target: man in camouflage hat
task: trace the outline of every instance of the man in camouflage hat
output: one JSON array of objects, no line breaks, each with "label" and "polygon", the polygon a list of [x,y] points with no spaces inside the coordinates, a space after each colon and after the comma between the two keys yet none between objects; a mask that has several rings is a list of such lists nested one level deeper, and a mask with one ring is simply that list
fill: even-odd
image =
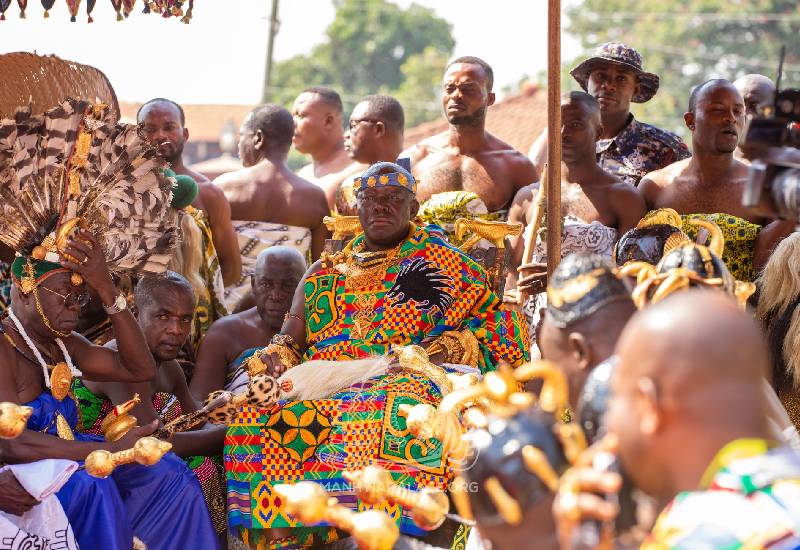
[{"label": "man in camouflage hat", "polygon": [[[609,42],[599,46],[590,57],[573,69],[570,73],[584,90],[596,98],[600,105],[603,131],[596,145],[598,161],[605,170],[617,175],[623,180],[636,185],[645,174],[690,156],[688,148],[678,136],[670,132],[636,120],[630,110],[630,103],[645,103],[655,95],[659,86],[659,76],[642,70],[642,56],[634,49],[622,43]],[[538,169],[542,167],[546,154],[546,138],[540,137],[532,148],[531,155]]]}]

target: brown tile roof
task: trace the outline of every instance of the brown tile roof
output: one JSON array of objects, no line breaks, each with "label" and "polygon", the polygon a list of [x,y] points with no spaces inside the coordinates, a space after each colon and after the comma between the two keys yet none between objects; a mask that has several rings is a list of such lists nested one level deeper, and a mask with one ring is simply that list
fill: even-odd
[{"label": "brown tile roof", "polygon": [[[215,105],[183,104],[183,108],[186,116],[186,125],[190,133],[190,140],[215,142],[219,140],[220,135],[224,126],[229,120],[233,121],[237,131],[243,119],[255,106],[249,105]],[[136,113],[142,103],[119,102],[123,122],[135,122]]]},{"label": "brown tile roof", "polygon": [[[546,126],[547,122],[547,96],[546,91],[533,85],[527,85],[517,94],[508,96],[488,109],[486,129],[500,139],[508,143],[523,154],[527,154],[532,144]],[[405,132],[404,145],[408,147],[436,134],[443,132],[449,127],[447,121],[443,117],[437,120],[424,123]]]}]

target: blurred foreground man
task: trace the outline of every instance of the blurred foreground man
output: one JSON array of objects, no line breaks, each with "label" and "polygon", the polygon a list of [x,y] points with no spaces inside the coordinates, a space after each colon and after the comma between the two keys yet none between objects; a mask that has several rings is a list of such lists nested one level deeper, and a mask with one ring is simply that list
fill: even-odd
[{"label": "blurred foreground man", "polygon": [[[771,439],[764,393],[758,390],[768,368],[767,350],[757,325],[729,298],[713,292],[689,291],[670,298],[635,315],[620,337],[617,349],[619,364],[612,378],[612,396],[607,420],[610,433],[615,437],[620,464],[636,487],[653,497],[662,511],[642,548],[796,548],[800,543],[800,457],[787,446]],[[616,492],[620,483],[620,475],[576,468],[565,475],[555,507],[561,529],[563,548],[570,548],[569,537],[577,522],[588,517],[610,522],[618,511],[614,505],[591,493]],[[607,528],[604,548],[611,548],[611,534]]]}]

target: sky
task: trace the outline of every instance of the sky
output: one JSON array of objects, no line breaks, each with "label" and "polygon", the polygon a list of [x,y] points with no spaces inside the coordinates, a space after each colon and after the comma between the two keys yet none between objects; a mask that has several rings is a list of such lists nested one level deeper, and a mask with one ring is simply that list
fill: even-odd
[{"label": "sky", "polygon": [[[77,23],[70,23],[65,0],[57,0],[48,20],[43,18],[43,9],[37,0],[29,0],[26,20],[19,19],[15,1],[6,13],[7,20],[0,22],[0,53],[23,51],[57,55],[63,58],[97,67],[108,76],[120,101],[143,101],[156,96],[167,97],[181,103],[255,104],[260,101],[263,85],[270,0],[196,0],[191,24],[187,25],[174,18],[166,19],[154,14],[141,14],[142,2],[138,1],[129,19],[118,23],[110,0],[98,0],[92,15],[95,23],[86,24],[86,2],[82,2]],[[494,68],[496,89],[515,84],[525,75],[533,75],[546,68],[547,0],[415,0],[419,4],[433,8],[439,16],[451,22],[456,43],[454,56],[475,55],[486,59]],[[332,0],[281,0],[279,4],[280,28],[275,40],[275,57],[277,61],[309,52],[314,45],[323,41],[325,28],[335,18]],[[581,52],[579,44],[562,35],[562,57],[570,60]],[[405,8],[412,0],[394,0]]]}]

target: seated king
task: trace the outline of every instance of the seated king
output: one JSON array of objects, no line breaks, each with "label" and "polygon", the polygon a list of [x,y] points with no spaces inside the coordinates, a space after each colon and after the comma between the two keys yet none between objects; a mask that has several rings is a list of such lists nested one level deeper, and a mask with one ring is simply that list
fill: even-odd
[{"label": "seated king", "polygon": [[[282,389],[291,396],[270,409],[244,408],[228,428],[225,451],[228,486],[229,522],[252,547],[273,547],[289,536],[288,544],[307,545],[331,540],[335,531],[329,527],[300,525],[285,511],[273,487],[312,480],[345,505],[363,512],[371,507],[358,500],[342,472],[377,464],[390,472],[396,482],[414,491],[426,486],[446,490],[454,474],[438,440],[419,440],[410,434],[399,408],[420,403],[436,405],[451,388],[447,374],[456,365],[466,365],[482,372],[493,371],[500,360],[516,367],[528,360],[527,327],[519,313],[504,310],[483,269],[466,254],[449,243],[438,226],[417,227],[411,220],[417,215],[416,182],[410,172],[397,164],[382,162],[371,166],[356,182],[356,205],[362,231],[340,252],[324,255],[303,275],[280,333],[250,361],[251,372],[265,371],[280,378]],[[411,344],[423,347],[430,358],[421,369],[408,369],[391,358],[394,350]],[[424,534],[403,507],[387,504],[376,507],[392,516],[403,534],[418,536]],[[301,390],[338,378],[340,384],[323,397]],[[355,382],[351,373],[366,364],[385,365],[378,377],[369,372]],[[301,389],[285,386],[286,377]],[[312,375],[290,377],[308,370]]]}]

